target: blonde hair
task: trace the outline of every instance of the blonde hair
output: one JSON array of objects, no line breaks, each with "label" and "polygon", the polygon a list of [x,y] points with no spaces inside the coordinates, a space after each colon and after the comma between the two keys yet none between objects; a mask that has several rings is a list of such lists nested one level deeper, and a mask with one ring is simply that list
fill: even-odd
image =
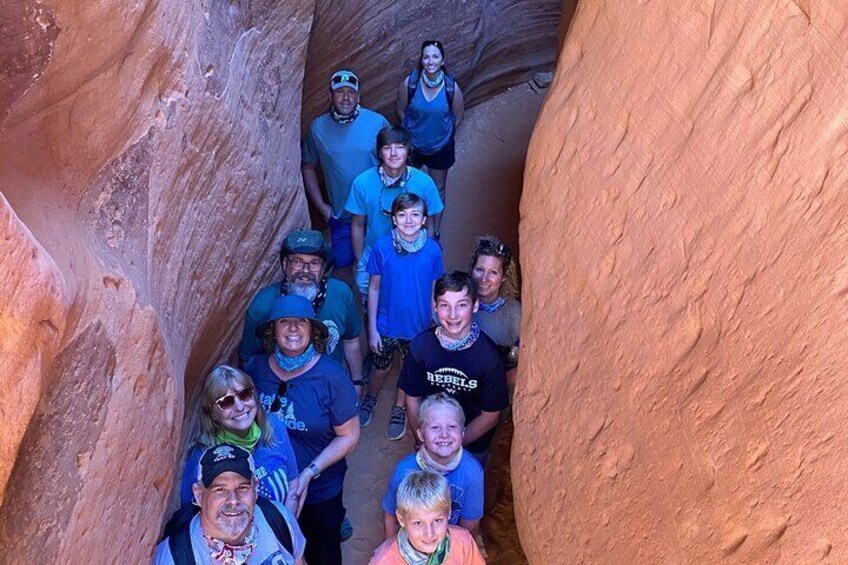
[{"label": "blonde hair", "polygon": [[258,398],[255,386],[251,377],[238,369],[228,365],[220,365],[212,370],[205,380],[201,394],[200,430],[196,441],[205,447],[212,447],[218,443],[217,436],[225,430],[212,416],[215,405],[215,401],[227,394],[228,389],[239,390],[249,387],[253,388],[253,395],[257,408],[255,420],[261,430],[261,442],[269,447],[275,445],[273,434],[268,418]]},{"label": "blonde hair", "polygon": [[451,499],[449,482],[441,475],[431,471],[416,471],[407,475],[401,482],[397,490],[396,498],[397,502],[397,513],[407,516],[410,511],[421,510],[430,512],[435,511],[444,511],[449,514],[451,510]]},{"label": "blonde hair", "polygon": [[421,403],[418,410],[418,429],[423,430],[427,419],[426,414],[429,409],[439,406],[444,406],[453,408],[456,413],[461,426],[464,428],[465,424],[465,415],[463,409],[456,399],[442,392],[440,392],[426,397]]},{"label": "blonde hair", "polygon": [[482,256],[489,256],[494,257],[500,260],[503,277],[500,289],[500,295],[506,298],[518,299],[520,294],[519,289],[519,277],[517,263],[509,247],[504,244],[500,239],[492,235],[485,235],[476,238],[476,246],[471,258],[469,272],[473,273],[474,268],[478,260]]}]

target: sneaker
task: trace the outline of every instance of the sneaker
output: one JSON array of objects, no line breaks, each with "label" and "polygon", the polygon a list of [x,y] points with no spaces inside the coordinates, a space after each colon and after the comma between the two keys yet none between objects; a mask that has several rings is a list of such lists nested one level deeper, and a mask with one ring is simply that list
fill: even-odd
[{"label": "sneaker", "polygon": [[360,412],[359,416],[360,422],[360,426],[363,427],[367,426],[371,422],[372,414],[377,402],[377,397],[370,395],[366,395],[362,400],[360,404]]},{"label": "sneaker", "polygon": [[392,406],[390,413],[390,418],[387,435],[390,440],[399,440],[404,437],[406,430],[406,417],[405,408],[398,406]]},{"label": "sneaker", "polygon": [[353,532],[353,528],[351,523],[347,516],[343,520],[341,527],[340,534],[342,542],[347,540],[352,537]]}]

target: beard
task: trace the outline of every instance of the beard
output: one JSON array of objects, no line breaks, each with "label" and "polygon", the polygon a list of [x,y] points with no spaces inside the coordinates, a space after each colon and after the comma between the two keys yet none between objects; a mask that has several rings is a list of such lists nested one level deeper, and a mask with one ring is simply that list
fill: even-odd
[{"label": "beard", "polygon": [[318,294],[319,290],[317,282],[310,273],[299,273],[294,276],[292,280],[286,283],[286,293],[294,295],[301,296],[312,302]]},{"label": "beard", "polygon": [[[251,522],[251,517],[248,507],[243,504],[240,503],[236,504],[223,504],[217,513],[215,525],[221,532],[231,539],[236,539],[246,532]],[[234,512],[240,512],[240,515],[235,517],[225,516],[225,512],[233,513]]]}]

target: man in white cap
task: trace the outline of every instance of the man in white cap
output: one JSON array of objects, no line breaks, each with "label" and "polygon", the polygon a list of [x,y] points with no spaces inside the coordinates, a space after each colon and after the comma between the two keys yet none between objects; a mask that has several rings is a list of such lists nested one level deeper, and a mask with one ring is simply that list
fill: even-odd
[{"label": "man in white cap", "polygon": [[[377,165],[378,161],[375,148],[375,142],[378,132],[389,124],[385,117],[376,112],[360,107],[359,103],[361,83],[352,70],[339,70],[332,75],[329,85],[330,109],[312,122],[302,142],[302,158],[301,169],[307,198],[329,224],[333,256],[335,261],[336,275],[353,287],[352,268],[354,257],[351,241],[351,219],[344,209],[354,178],[360,173]],[[319,165],[323,172],[328,200],[322,195],[317,172]]]}]

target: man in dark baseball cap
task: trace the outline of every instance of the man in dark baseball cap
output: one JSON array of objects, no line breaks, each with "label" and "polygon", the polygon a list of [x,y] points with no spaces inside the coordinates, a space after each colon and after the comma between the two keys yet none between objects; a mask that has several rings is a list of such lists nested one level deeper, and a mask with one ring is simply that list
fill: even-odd
[{"label": "man in dark baseball cap", "polygon": [[206,450],[199,461],[197,481],[193,486],[194,504],[200,508],[192,519],[175,530],[157,546],[153,561],[154,565],[181,565],[185,563],[211,564],[218,563],[238,563],[246,565],[258,565],[262,563],[282,563],[288,565],[302,565],[305,540],[294,516],[283,504],[257,498],[254,463],[251,454],[241,447],[220,443]]},{"label": "man in dark baseball cap", "polygon": [[239,353],[241,364],[245,365],[251,356],[270,353],[263,349],[261,339],[256,332],[268,318],[273,304],[280,296],[290,294],[300,295],[310,300],[317,317],[327,328],[329,335],[326,352],[334,360],[347,366],[358,392],[361,385],[362,371],[362,353],[359,339],[363,329],[362,319],[357,310],[352,291],[345,283],[328,275],[333,262],[331,252],[322,233],[316,230],[296,230],[286,235],[280,250],[280,260],[284,279],[260,290],[254,297],[247,310]]}]

